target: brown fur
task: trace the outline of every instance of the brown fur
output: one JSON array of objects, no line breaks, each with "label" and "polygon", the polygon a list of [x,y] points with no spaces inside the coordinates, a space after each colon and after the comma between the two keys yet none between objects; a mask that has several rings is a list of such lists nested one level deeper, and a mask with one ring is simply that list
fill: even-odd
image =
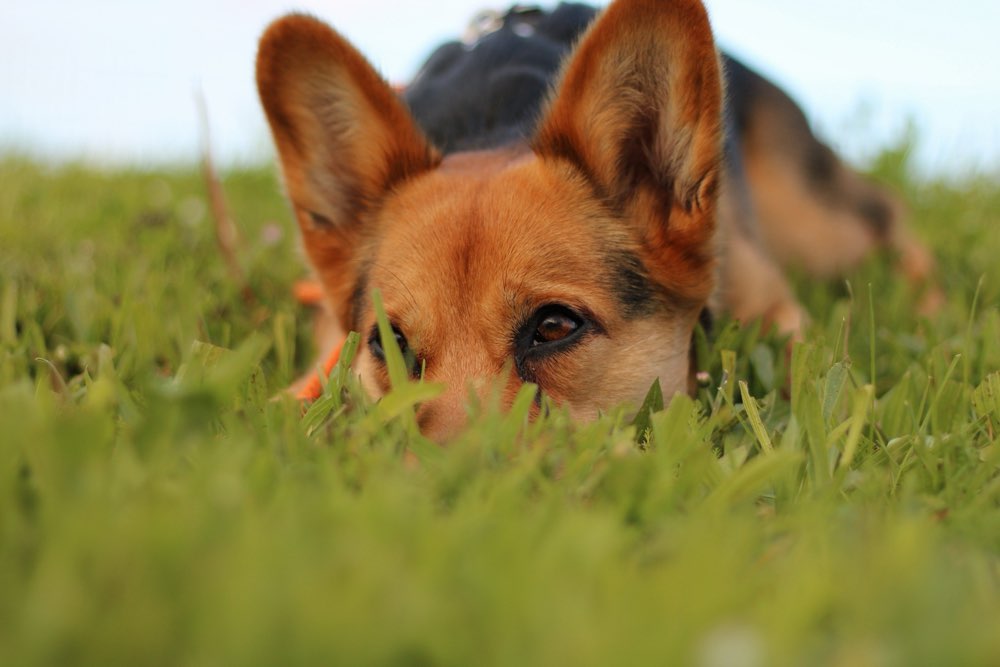
[{"label": "brown fur", "polygon": [[806,319],[783,275],[783,268],[794,268],[825,279],[842,274],[878,248],[886,248],[896,253],[904,276],[925,292],[921,310],[931,312],[941,303],[941,292],[933,283],[934,262],[930,252],[914,239],[903,223],[903,205],[890,193],[853,170],[814,135],[804,114],[789,96],[772,83],[735,62],[736,78],[740,83],[734,113],[742,175],[745,179],[747,201],[735,206],[732,191],[723,196],[722,225],[734,228],[725,236],[728,246],[722,284],[724,301],[737,317],[745,320],[761,315],[784,331],[798,336]]},{"label": "brown fur", "polygon": [[316,269],[342,326],[348,321],[358,245],[364,230],[356,222],[397,183],[434,167],[440,159],[413,124],[404,105],[355,48],[321,22],[305,16],[292,15],[273,24],[261,40],[257,63],[258,89],[276,141],[286,185],[311,263]]},{"label": "brown fur", "polygon": [[[309,258],[325,288],[337,333],[356,330],[366,337],[376,324],[370,294],[379,289],[389,318],[425,369],[425,378],[446,384],[446,394],[422,406],[417,417],[427,435],[443,439],[463,425],[469,390],[482,397],[496,386],[507,404],[525,381],[533,383],[576,416],[587,419],[622,402],[638,403],[656,377],[667,395],[689,389],[691,336],[700,312],[713,297],[743,320],[763,316],[786,331],[798,332],[804,319],[776,262],[797,253],[798,238],[781,238],[782,215],[813,218],[821,231],[834,232],[779,175],[781,167],[759,161],[747,164],[767,227],[764,242],[741,228],[739,207],[724,180],[721,66],[705,11],[699,0],[616,0],[590,27],[569,60],[531,141],[497,150],[440,155],[423,136],[395,93],[343,37],[316,19],[293,15],[273,23],[262,39],[257,64],[258,87],[278,147],[284,178]],[[540,356],[525,352],[516,332],[540,310],[554,303],[580,316],[586,327],[573,346]],[[355,366],[366,388],[377,398],[389,389],[388,372],[369,346],[363,346]],[[819,272],[851,260],[872,243],[865,232],[842,226],[842,255],[806,259]],[[782,208],[779,188],[789,193],[791,209]]]}]

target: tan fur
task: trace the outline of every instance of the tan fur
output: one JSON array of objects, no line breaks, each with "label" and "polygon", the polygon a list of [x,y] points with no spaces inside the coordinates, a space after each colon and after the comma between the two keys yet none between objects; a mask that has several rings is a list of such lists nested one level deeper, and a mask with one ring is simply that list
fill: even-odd
[{"label": "tan fur", "polygon": [[[694,302],[704,303],[711,291],[717,192],[721,166],[722,94],[718,56],[703,6],[697,1],[666,3],[647,0],[613,3],[587,33],[565,69],[560,86],[537,133],[533,147],[543,157],[565,157],[578,164],[612,200],[624,199],[629,215],[638,225],[646,262],[655,280]],[[632,152],[650,152],[652,158],[648,164]],[[660,211],[669,207],[669,225]]]},{"label": "tan fur", "polygon": [[[765,83],[765,89],[747,112],[747,125],[741,138],[743,163],[755,216],[754,222],[766,254],[783,267],[793,267],[822,278],[837,276],[854,267],[875,249],[887,248],[897,253],[904,275],[917,285],[932,287],[934,264],[931,253],[913,238],[904,223],[904,208],[899,200],[885,189],[855,171],[813,136],[802,113],[785,94],[772,85]],[[866,213],[866,206],[878,210],[878,214]]]},{"label": "tan fur", "polygon": [[[704,7],[698,0],[615,0],[586,32],[565,67],[535,134],[525,145],[442,156],[424,137],[396,94],[339,34],[315,19],[293,15],[273,23],[261,40],[256,79],[280,157],[284,179],[310,261],[324,286],[331,317],[324,338],[358,329],[364,341],[354,368],[374,398],[390,390],[388,372],[378,356],[372,293],[379,290],[390,321],[424,369],[426,380],[443,382],[448,390],[417,411],[423,432],[441,440],[463,427],[469,393],[481,400],[496,391],[507,406],[525,382],[531,382],[578,418],[590,418],[620,403],[637,404],[657,377],[666,395],[690,390],[690,340],[700,313],[711,300],[744,321],[761,317],[784,332],[800,335],[805,319],[779,265],[798,262],[819,275],[853,264],[878,241],[860,221],[832,218],[781,154],[768,156],[767,146],[780,118],[759,112],[745,140],[746,170],[761,226],[760,236],[747,231],[746,209],[727,185],[723,157],[723,95],[720,62]],[[574,316],[578,334],[566,347],[554,347],[532,335],[533,322],[554,305]],[[885,241],[901,247],[915,273],[923,268],[920,247],[895,225]],[[845,167],[845,187],[868,187]]]},{"label": "tan fur", "polygon": [[[316,20],[294,15],[274,23],[262,39],[258,60],[258,85],[279,152],[286,185],[301,228],[307,253],[326,289],[340,328],[370,332],[376,322],[369,295],[379,289],[389,318],[424,364],[426,378],[447,384],[445,395],[423,406],[417,416],[425,433],[443,439],[464,423],[464,401],[470,389],[481,395],[498,384],[506,403],[528,379],[577,416],[588,419],[621,402],[638,402],[657,376],[668,394],[685,391],[690,373],[688,348],[698,314],[714,288],[716,195],[721,159],[721,88],[718,58],[704,8],[696,1],[618,0],[590,27],[570,61],[531,146],[491,152],[454,154],[441,162],[390,88],[343,38]],[[577,345],[560,353],[513,364],[515,328],[548,304],[560,304],[584,316],[591,327]],[[637,257],[650,285],[650,296],[630,314],[616,285],[616,257]],[[374,397],[389,389],[385,366],[364,346],[355,367]]]},{"label": "tan fur", "polygon": [[761,153],[756,159],[748,163],[747,172],[760,229],[765,244],[781,264],[807,270],[810,274],[822,277],[835,276],[856,265],[880,243],[873,231],[848,211],[834,209],[823,205],[807,188],[799,171],[790,165],[783,164],[780,157],[769,157]]},{"label": "tan fur", "polygon": [[[504,398],[511,400],[521,382],[502,376],[509,371],[511,326],[547,303],[561,303],[592,314],[606,332],[584,343],[572,353],[531,367],[532,377],[549,395],[579,416],[590,417],[619,403],[640,401],[653,377],[660,376],[668,393],[685,391],[687,376],[687,346],[698,310],[682,315],[666,311],[638,321],[625,318],[603,273],[594,271],[607,247],[628,247],[635,244],[616,221],[590,197],[586,185],[528,154],[508,157],[492,154],[447,158],[440,169],[401,187],[382,213],[386,232],[373,256],[369,285],[384,294],[387,315],[405,334],[426,363],[426,378],[447,384],[449,393],[424,408],[420,417],[429,435],[444,436],[447,429],[423,414],[437,415],[453,426],[472,379],[506,379]],[[359,367],[371,393],[378,396],[388,389],[388,375],[369,355]],[[369,331],[376,322],[370,308],[358,323],[360,331]],[[472,171],[469,162],[489,160]],[[477,385],[480,392],[488,391],[490,383]]]},{"label": "tan fur", "polygon": [[310,259],[330,297],[330,304],[342,328],[349,319],[350,294],[356,274],[357,246],[362,236],[357,217],[398,182],[432,168],[441,159],[420,133],[402,102],[371,66],[346,40],[320,21],[307,16],[291,15],[272,24],[261,40],[257,61],[257,84],[281,160],[284,180]]},{"label": "tan fur", "polygon": [[[716,296],[723,308],[739,321],[749,323],[761,317],[764,329],[773,327],[796,340],[801,339],[807,319],[782,269],[761,243],[736,229],[736,220],[723,205],[723,211],[720,217],[722,252],[724,259],[719,270],[719,287]],[[722,196],[723,204],[728,197]]]}]

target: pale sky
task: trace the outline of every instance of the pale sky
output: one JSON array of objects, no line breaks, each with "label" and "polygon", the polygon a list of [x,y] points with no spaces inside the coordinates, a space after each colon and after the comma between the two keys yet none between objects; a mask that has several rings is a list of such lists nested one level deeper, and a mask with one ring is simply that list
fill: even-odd
[{"label": "pale sky", "polygon": [[[253,85],[253,63],[257,38],[270,20],[289,10],[305,10],[326,19],[360,48],[392,81],[406,81],[437,42],[460,35],[470,17],[482,7],[506,8],[489,0],[438,0],[432,3],[401,0],[84,0],[5,1],[0,9],[0,144],[57,158],[85,158],[110,163],[192,161],[198,156],[198,128],[193,91],[200,87],[207,98],[216,153],[223,162],[266,160],[272,151]],[[899,138],[909,120],[915,121],[921,138],[920,167],[931,172],[1000,168],[1000,1],[955,0],[947,5],[929,0],[842,0],[834,3],[797,0],[707,0],[719,43],[782,84],[804,107],[821,134],[855,160],[863,163],[876,149]]]}]

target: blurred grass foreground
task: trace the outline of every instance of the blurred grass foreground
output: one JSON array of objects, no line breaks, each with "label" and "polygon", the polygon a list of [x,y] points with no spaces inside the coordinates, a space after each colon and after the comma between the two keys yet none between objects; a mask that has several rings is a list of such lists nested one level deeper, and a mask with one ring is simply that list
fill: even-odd
[{"label": "blurred grass foreground", "polygon": [[269,399],[312,361],[309,316],[289,298],[290,284],[303,273],[294,236],[272,169],[241,169],[226,173],[223,184],[244,238],[240,256],[257,299],[248,304],[219,256],[198,170],[109,171],[70,165],[53,167],[10,156],[0,162],[0,665],[704,665],[1000,665],[1000,270],[1000,188],[995,180],[927,181],[908,176],[905,150],[883,155],[874,171],[907,197],[916,230],[937,252],[947,303],[933,320],[916,315],[916,296],[882,258],[874,258],[843,282],[797,286],[814,319],[806,341],[786,361],[782,342],[757,330],[725,326],[698,351],[713,380],[695,400],[680,398],[632,425],[621,410],[588,425],[573,424],[557,409],[537,423],[481,405],[467,432],[445,450],[429,446],[416,435],[409,411],[421,393],[406,385],[377,406],[362,398],[349,372],[336,368],[325,395],[304,417],[294,401]]}]

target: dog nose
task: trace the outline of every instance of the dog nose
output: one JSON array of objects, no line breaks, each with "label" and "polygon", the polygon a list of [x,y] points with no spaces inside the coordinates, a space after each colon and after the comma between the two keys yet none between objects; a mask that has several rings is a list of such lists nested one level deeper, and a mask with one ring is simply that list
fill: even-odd
[{"label": "dog nose", "polygon": [[421,405],[416,412],[417,424],[424,435],[437,443],[442,444],[459,432],[467,425],[469,416],[462,393],[459,389],[449,387],[444,394]]},{"label": "dog nose", "polygon": [[495,406],[507,411],[519,385],[508,377],[500,377],[485,377],[467,378],[445,383],[446,389],[441,395],[420,405],[416,412],[417,423],[423,435],[438,443],[444,443],[461,431],[468,425],[470,417],[470,405]]}]

